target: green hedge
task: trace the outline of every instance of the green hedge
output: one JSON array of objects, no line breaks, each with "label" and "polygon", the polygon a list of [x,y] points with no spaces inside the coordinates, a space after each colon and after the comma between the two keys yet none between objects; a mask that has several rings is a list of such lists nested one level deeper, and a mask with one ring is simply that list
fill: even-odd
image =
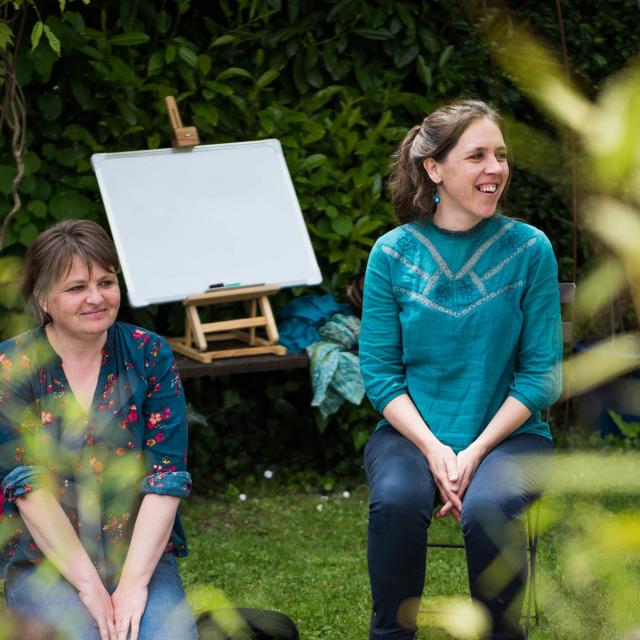
[{"label": "green hedge", "polygon": [[[563,278],[571,278],[571,233],[568,180],[557,134],[499,69],[493,69],[480,29],[482,14],[469,12],[468,7],[482,8],[482,2],[378,0],[222,0],[216,3],[147,0],[95,1],[85,4],[75,0],[60,13],[61,2],[38,2],[39,15],[31,8],[27,20],[28,34],[40,18],[46,28],[34,50],[26,37],[18,60],[18,78],[25,92],[28,114],[28,151],[21,191],[24,206],[11,226],[4,254],[18,258],[39,231],[63,217],[85,217],[106,222],[90,160],[92,152],[168,147],[170,130],[162,98],[176,94],[185,124],[196,124],[203,142],[210,143],[273,137],[280,139],[325,280],[323,285],[339,298],[348,277],[362,269],[374,239],[395,223],[384,186],[391,152],[408,128],[441,102],[463,94],[497,101],[514,126],[515,172],[508,204],[509,211],[544,229],[555,244]],[[562,2],[571,67],[584,90],[593,96],[607,77],[640,51],[639,10],[635,0],[591,4],[574,0]],[[521,0],[508,3],[514,17],[528,23],[561,58],[555,4]],[[374,416],[368,409],[357,409],[355,415],[346,411],[325,426],[326,442],[336,444],[336,458],[343,455],[344,443],[360,446]],[[126,318],[164,332],[179,332],[182,315],[179,309],[123,310]],[[0,221],[10,207],[9,195],[14,169],[5,126],[0,149]],[[18,304],[14,289],[5,282],[0,302],[6,308],[0,319],[0,336],[15,333]],[[527,127],[536,129],[541,142],[533,151],[526,135]],[[241,379],[220,381],[222,391],[244,387]],[[579,264],[589,263],[589,244],[581,242]],[[303,394],[297,400],[300,410],[305,403]]]}]

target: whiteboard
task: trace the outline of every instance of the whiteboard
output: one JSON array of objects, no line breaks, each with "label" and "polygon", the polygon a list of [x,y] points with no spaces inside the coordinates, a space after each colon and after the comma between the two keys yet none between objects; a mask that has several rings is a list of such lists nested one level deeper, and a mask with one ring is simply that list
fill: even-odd
[{"label": "whiteboard", "polygon": [[164,149],[147,151],[93,154],[92,161],[126,282],[130,304],[135,307],[180,300],[191,294],[203,293],[213,284],[269,284],[284,287],[319,284],[322,278],[279,141],[271,140],[199,146],[188,149]]}]

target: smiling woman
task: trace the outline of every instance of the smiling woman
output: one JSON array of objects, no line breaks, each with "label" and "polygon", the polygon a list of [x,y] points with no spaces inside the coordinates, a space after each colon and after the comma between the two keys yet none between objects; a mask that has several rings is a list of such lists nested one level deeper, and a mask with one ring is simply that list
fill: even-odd
[{"label": "smiling woman", "polygon": [[[186,406],[180,380],[168,343],[153,333],[116,321],[120,301],[118,256],[110,238],[98,224],[81,220],[62,221],[36,238],[26,254],[23,294],[41,322],[38,328],[0,344],[0,474],[11,538],[4,541],[0,559],[9,607],[23,618],[45,623],[73,640],[152,640],[197,637],[194,620],[185,599],[175,557],[187,555],[186,541],[177,511],[179,500],[190,493],[191,481],[185,467],[187,446]],[[45,558],[56,568],[55,578],[39,569]]]},{"label": "smiling woman", "polygon": [[409,131],[398,150],[390,183],[393,204],[403,225],[382,236],[373,247],[366,270],[359,354],[365,387],[372,404],[383,417],[365,447],[365,469],[371,488],[368,553],[374,612],[370,640],[410,640],[416,629],[416,609],[424,587],[427,531],[435,509],[435,518],[451,515],[461,521],[466,548],[471,594],[487,613],[487,639],[514,640],[524,637],[519,619],[526,576],[526,559],[521,515],[543,486],[552,441],[548,426],[541,418],[541,410],[555,401],[560,393],[561,330],[556,261],[549,241],[539,230],[498,213],[496,208],[509,183],[510,170],[500,115],[488,105],[478,100],[463,100],[438,109]]}]

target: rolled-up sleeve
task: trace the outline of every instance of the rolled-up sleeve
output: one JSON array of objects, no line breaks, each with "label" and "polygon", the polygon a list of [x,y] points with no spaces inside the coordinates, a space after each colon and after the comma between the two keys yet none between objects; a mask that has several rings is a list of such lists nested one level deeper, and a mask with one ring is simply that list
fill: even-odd
[{"label": "rolled-up sleeve", "polygon": [[43,478],[48,475],[48,471],[42,467],[32,466],[18,466],[9,472],[2,481],[2,493],[5,500],[12,503],[18,498],[44,486],[50,486],[45,482],[43,482]]},{"label": "rolled-up sleeve", "polygon": [[375,410],[381,414],[388,403],[396,397],[408,392],[404,365],[402,359],[402,333],[399,315],[400,307],[394,295],[390,270],[387,258],[382,249],[382,245],[379,240],[371,251],[366,271],[363,298],[363,313],[359,347],[360,367],[367,394]]},{"label": "rolled-up sleeve", "polygon": [[41,487],[43,478],[48,472],[45,468],[36,465],[32,453],[32,439],[39,430],[40,418],[33,399],[29,393],[29,371],[17,371],[16,360],[11,353],[1,352],[0,357],[0,396],[0,477],[3,499],[13,503],[19,497]]},{"label": "rolled-up sleeve", "polygon": [[188,441],[186,404],[181,382],[171,349],[165,340],[156,336],[150,344],[145,363],[147,375],[147,392],[143,407],[145,426],[145,443],[144,447],[148,473],[142,481],[141,490],[143,494],[153,493],[184,498],[191,493],[191,476],[186,470],[186,464]]},{"label": "rolled-up sleeve", "polygon": [[556,402],[562,392],[562,325],[559,293],[557,264],[551,244],[546,236],[540,232],[540,237],[536,243],[537,250],[530,263],[525,291],[521,303],[523,318],[523,324],[520,336],[515,371],[509,394],[523,403],[534,414]]}]

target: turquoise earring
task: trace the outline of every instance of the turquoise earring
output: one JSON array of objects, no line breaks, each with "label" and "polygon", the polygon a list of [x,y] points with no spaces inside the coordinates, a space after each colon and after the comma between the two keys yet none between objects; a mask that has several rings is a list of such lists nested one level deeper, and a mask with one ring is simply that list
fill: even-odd
[{"label": "turquoise earring", "polygon": [[438,191],[436,188],[436,190],[433,197],[434,204],[436,204],[437,205],[440,201],[440,196]]}]

